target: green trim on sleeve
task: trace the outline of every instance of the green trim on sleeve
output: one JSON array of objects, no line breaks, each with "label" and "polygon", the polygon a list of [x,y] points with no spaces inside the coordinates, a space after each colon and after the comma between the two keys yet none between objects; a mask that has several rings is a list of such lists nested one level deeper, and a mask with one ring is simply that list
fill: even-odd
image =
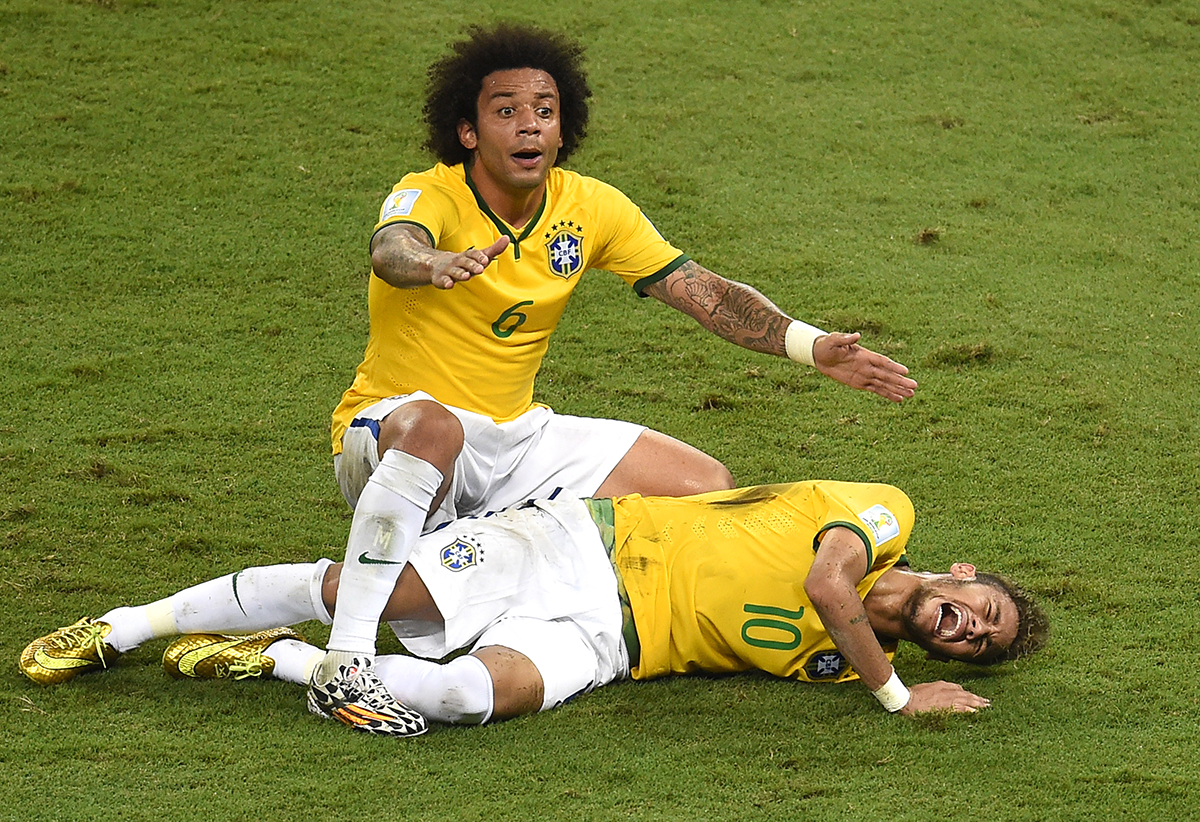
[{"label": "green trim on sleeve", "polygon": [[375,237],[378,233],[386,228],[397,225],[410,225],[418,228],[422,230],[428,238],[430,246],[436,248],[436,242],[432,234],[427,227],[420,223],[412,220],[402,219],[394,219],[385,223],[373,232],[368,244],[368,251]]},{"label": "green trim on sleeve", "polygon": [[635,291],[639,297],[645,298],[644,289],[665,278],[683,265],[692,259],[685,254],[681,254],[666,266],[655,273],[639,280],[633,286]]},{"label": "green trim on sleeve", "polygon": [[814,538],[813,543],[814,554],[819,549],[820,545],[820,540],[824,533],[833,528],[838,527],[843,527],[852,531],[862,539],[867,555],[867,571],[869,574],[872,569],[874,560],[872,542],[863,529],[859,526],[853,523],[845,521],[830,522],[820,529]]}]

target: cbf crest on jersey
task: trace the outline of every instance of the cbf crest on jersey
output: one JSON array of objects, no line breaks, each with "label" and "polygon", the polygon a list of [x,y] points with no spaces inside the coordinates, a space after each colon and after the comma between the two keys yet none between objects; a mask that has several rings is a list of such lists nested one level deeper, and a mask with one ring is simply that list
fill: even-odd
[{"label": "cbf crest on jersey", "polygon": [[582,227],[571,221],[561,221],[552,225],[546,235],[545,246],[547,250],[548,264],[552,273],[564,279],[568,279],[581,271],[583,266],[582,241],[583,243]]},{"label": "cbf crest on jersey", "polygon": [[480,557],[480,552],[477,547],[464,539],[459,538],[441,550],[441,564],[450,571],[460,571],[478,564]]},{"label": "cbf crest on jersey", "polygon": [[804,667],[810,680],[836,679],[848,666],[846,661],[842,654],[836,651],[817,652],[809,658]]}]

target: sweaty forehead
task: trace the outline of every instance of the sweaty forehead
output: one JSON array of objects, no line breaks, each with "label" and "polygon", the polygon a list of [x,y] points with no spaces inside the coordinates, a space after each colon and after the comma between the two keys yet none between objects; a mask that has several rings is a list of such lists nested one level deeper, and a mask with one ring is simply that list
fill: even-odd
[{"label": "sweaty forehead", "polygon": [[543,70],[530,68],[497,70],[485,76],[482,83],[481,96],[485,98],[526,94],[536,97],[557,97],[557,86],[552,76]]}]

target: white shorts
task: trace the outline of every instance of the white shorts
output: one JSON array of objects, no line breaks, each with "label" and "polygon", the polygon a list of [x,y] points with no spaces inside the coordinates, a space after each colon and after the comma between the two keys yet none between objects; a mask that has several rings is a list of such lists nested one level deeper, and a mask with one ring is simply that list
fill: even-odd
[{"label": "white shorts", "polygon": [[629,674],[629,661],[622,634],[622,617],[616,578],[604,545],[586,506],[576,497],[564,493],[552,500],[541,500],[487,515],[462,519],[420,537],[409,560],[425,584],[444,619],[444,627],[398,622],[390,624],[402,643],[413,655],[438,660],[459,649],[501,645],[529,656],[545,682],[544,710]]},{"label": "white shorts", "polygon": [[[586,498],[593,495],[646,428],[629,422],[555,414],[550,408],[536,407],[507,423],[495,423],[491,418],[443,404],[463,424],[464,446],[455,463],[453,482],[440,508],[427,519],[426,529],[456,518],[505,508],[534,497],[545,497],[560,487]],[[404,404],[417,400],[435,400],[423,391],[379,401],[358,413],[343,437],[343,452],[335,458],[335,473],[345,499],[353,507],[372,472],[379,464],[378,443],[379,421]]]}]

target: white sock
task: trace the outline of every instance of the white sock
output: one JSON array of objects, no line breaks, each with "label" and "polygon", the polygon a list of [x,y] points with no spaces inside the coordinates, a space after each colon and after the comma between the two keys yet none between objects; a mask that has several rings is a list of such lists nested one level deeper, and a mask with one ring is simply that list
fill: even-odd
[{"label": "white sock", "polygon": [[378,657],[374,666],[377,674],[391,693],[401,702],[417,711],[430,720],[455,724],[482,724],[490,720],[494,707],[494,684],[486,665],[477,657],[470,655],[461,656],[444,665],[407,656],[390,654]]},{"label": "white sock", "polygon": [[348,540],[328,647],[331,654],[322,666],[320,678],[326,682],[336,671],[336,663],[351,655],[373,657],[380,616],[394,589],[397,580],[423,527],[436,492],[442,481],[442,473],[429,463],[399,450],[388,450],[369,479],[357,503]]},{"label": "white sock", "polygon": [[304,685],[308,684],[313,671],[325,656],[325,651],[319,647],[293,639],[283,639],[273,643],[264,651],[264,655],[271,658],[276,663],[271,677],[288,682]]},{"label": "white sock", "polygon": [[332,560],[324,559],[316,563],[275,565],[250,568],[193,586],[164,599],[141,606],[116,608],[99,618],[113,627],[105,641],[122,652],[128,651],[148,640],[190,633],[247,633],[317,619],[328,622],[329,618],[321,599],[321,583]]},{"label": "white sock", "polygon": [[[453,724],[484,724],[491,718],[494,707],[494,685],[486,665],[476,657],[467,654],[444,665],[403,655],[385,655],[375,659],[375,670],[387,688],[399,701],[417,711],[430,720]],[[314,670],[325,656],[325,652],[315,646],[293,639],[283,639],[271,644],[263,653],[275,662],[272,678],[307,686]]]}]

